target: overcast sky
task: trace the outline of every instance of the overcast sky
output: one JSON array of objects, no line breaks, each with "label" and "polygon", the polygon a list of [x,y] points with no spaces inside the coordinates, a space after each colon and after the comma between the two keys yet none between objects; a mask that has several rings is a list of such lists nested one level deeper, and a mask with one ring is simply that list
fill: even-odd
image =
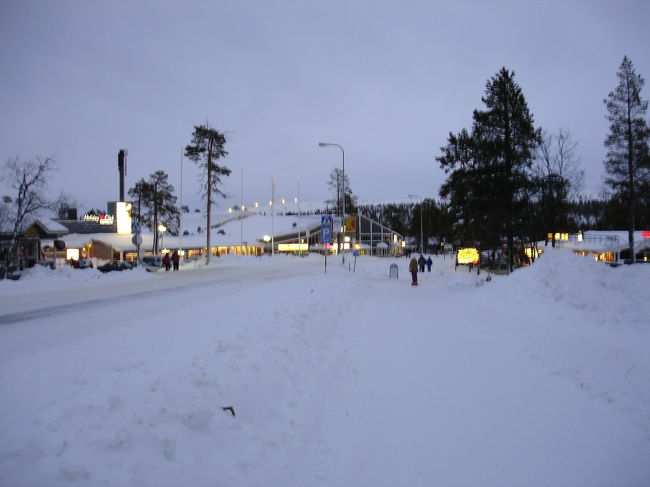
[{"label": "overcast sky", "polygon": [[[650,1],[366,1],[139,1],[1,0],[0,5],[0,159],[53,155],[61,166],[51,186],[52,194],[62,190],[78,200],[81,208],[100,207],[119,196],[117,156],[120,147],[129,149],[126,187],[162,168],[180,193],[181,151],[190,141],[194,125],[206,122],[227,134],[229,156],[222,162],[233,171],[224,188],[233,197],[223,205],[239,203],[243,169],[245,204],[270,200],[272,178],[276,179],[277,197],[296,197],[317,202],[328,198],[327,175],[343,161],[337,147],[319,148],[318,141],[338,143],[345,148],[345,171],[360,202],[406,200],[410,194],[436,198],[445,176],[435,159],[449,132],[471,127],[473,109],[481,107],[486,81],[503,66],[514,71],[538,126],[555,133],[561,126],[573,134],[586,174],[586,190],[599,190],[603,177],[604,139],[608,129],[603,100],[617,84],[616,72],[625,54],[644,78],[650,77]],[[183,198],[191,206],[199,205],[196,167],[186,159],[183,174]],[[641,94],[650,98],[650,85]]]}]

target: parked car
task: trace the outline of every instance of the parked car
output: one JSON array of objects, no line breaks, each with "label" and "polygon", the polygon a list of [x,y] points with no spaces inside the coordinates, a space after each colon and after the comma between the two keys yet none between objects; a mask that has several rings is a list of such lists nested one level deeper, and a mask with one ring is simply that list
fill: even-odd
[{"label": "parked car", "polygon": [[93,264],[91,260],[90,259],[80,258],[82,259],[75,260],[73,259],[69,261],[69,263],[73,268],[78,269],[93,268]]},{"label": "parked car", "polygon": [[111,261],[101,266],[98,266],[97,269],[103,273],[114,271],[118,271],[129,270],[133,269],[133,266],[128,262]]},{"label": "parked car", "polygon": [[147,271],[151,272],[155,272],[161,269],[163,265],[163,260],[162,262],[163,257],[160,255],[147,255],[142,258],[142,267]]}]

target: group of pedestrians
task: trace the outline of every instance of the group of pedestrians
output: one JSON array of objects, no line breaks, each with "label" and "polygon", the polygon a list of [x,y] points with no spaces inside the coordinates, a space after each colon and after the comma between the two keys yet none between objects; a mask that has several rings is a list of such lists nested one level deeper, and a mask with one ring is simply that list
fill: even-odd
[{"label": "group of pedestrians", "polygon": [[162,261],[166,271],[169,271],[173,263],[173,270],[178,272],[179,268],[179,264],[180,258],[179,254],[176,249],[171,256],[171,258],[169,252],[164,255]]},{"label": "group of pedestrians", "polygon": [[426,260],[422,254],[421,254],[417,260],[414,255],[411,259],[409,265],[409,270],[412,276],[412,285],[417,285],[418,281],[417,276],[418,272],[425,272],[425,264],[429,272],[431,272],[432,260],[428,255]]}]

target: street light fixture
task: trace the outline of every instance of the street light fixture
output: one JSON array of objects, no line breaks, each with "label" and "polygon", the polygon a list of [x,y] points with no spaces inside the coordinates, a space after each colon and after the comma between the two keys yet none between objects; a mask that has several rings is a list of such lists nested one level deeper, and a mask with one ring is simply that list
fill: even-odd
[{"label": "street light fixture", "polygon": [[[338,144],[334,143],[319,142],[318,145],[321,147],[333,146],[337,147],[341,150],[342,154],[342,214],[342,224],[343,230],[345,233],[345,159],[344,150],[342,146]],[[341,241],[339,245],[342,245]]]},{"label": "street light fixture", "polygon": [[420,230],[421,235],[420,242],[420,254],[424,253],[423,252],[423,216],[422,218],[423,212],[423,199],[418,195],[408,194],[409,198],[414,199],[416,199],[420,201]]}]

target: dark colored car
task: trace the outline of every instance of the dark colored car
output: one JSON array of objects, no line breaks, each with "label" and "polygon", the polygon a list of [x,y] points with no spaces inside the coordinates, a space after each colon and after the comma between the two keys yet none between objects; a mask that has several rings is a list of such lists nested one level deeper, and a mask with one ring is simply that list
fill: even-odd
[{"label": "dark colored car", "polygon": [[74,260],[74,259],[69,261],[69,263],[73,268],[78,269],[93,268],[93,264],[91,260],[82,258],[83,259]]},{"label": "dark colored car", "polygon": [[103,273],[114,271],[118,271],[129,270],[133,269],[133,267],[130,263],[126,262],[111,261],[101,266],[98,266],[97,269]]},{"label": "dark colored car", "polygon": [[93,268],[93,262],[89,259],[84,259],[82,258],[77,261],[78,263],[78,267],[76,268],[82,269],[89,268]]}]

